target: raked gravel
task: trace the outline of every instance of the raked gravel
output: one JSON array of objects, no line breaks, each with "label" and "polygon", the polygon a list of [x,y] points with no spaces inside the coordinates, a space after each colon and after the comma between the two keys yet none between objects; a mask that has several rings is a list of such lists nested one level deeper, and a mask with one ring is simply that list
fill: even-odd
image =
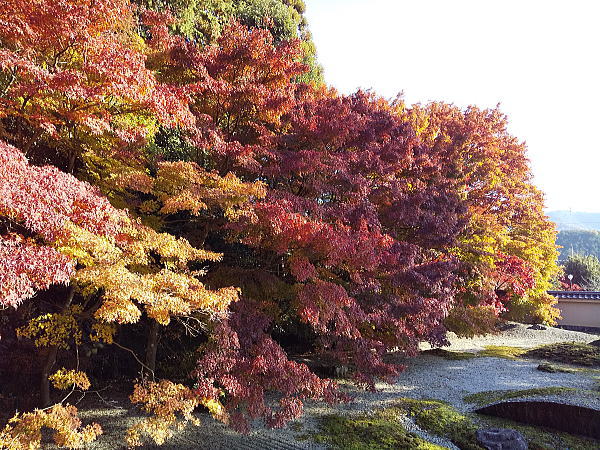
[{"label": "raked gravel", "polygon": [[[385,406],[399,397],[408,397],[420,399],[438,399],[448,402],[461,411],[472,411],[475,406],[464,402],[463,398],[469,394],[490,390],[523,389],[554,386],[593,389],[596,384],[591,374],[585,372],[571,373],[547,373],[536,370],[539,361],[529,360],[512,360],[490,357],[484,357],[455,361],[429,355],[422,355],[407,361],[407,367],[394,384],[378,383],[376,392],[369,392],[358,389],[349,383],[341,382],[342,387],[355,398],[349,403],[331,407],[318,403],[308,402],[305,406],[305,414],[294,426],[279,430],[258,429],[245,436],[237,434],[202,414],[203,425],[199,427],[188,427],[184,432],[178,433],[161,448],[170,449],[217,449],[264,450],[321,449],[325,447],[310,441],[297,439],[317,428],[319,417],[327,413],[350,414],[366,412]],[[529,348],[544,344],[569,341],[588,342],[598,339],[597,335],[549,327],[545,330],[534,330],[525,325],[516,324],[512,328],[495,335],[466,339],[450,334],[449,338],[451,345],[446,349],[460,351],[479,351],[490,345],[502,345]],[[107,449],[124,448],[121,443],[124,431],[135,420],[124,403],[115,407],[82,412],[83,421],[100,420],[106,432],[90,449]],[[600,396],[582,396],[575,395],[568,397],[542,397],[548,399],[600,408]],[[410,419],[404,419],[407,429],[417,432],[432,442],[455,449],[454,445],[446,440],[421,432]],[[111,420],[101,419],[100,415],[112,415]],[[144,448],[156,448],[150,444]]]}]

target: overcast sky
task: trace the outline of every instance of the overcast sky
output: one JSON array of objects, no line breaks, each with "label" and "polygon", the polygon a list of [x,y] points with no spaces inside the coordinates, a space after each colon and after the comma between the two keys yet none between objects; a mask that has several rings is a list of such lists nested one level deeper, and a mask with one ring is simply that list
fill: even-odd
[{"label": "overcast sky", "polygon": [[527,142],[536,184],[545,192],[547,209],[600,212],[600,4],[600,0],[501,0],[306,0],[307,16],[327,82],[347,94],[359,88],[369,88],[386,97],[393,97],[402,90],[408,103],[441,100],[463,106],[473,104],[483,107],[492,107],[500,103],[502,111],[509,115],[511,133]]}]

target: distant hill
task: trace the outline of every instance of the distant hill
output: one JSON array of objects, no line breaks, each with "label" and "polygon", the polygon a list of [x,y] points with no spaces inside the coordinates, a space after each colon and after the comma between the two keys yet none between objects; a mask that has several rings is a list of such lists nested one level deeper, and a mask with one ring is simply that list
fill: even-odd
[{"label": "distant hill", "polygon": [[600,232],[587,230],[563,230],[558,233],[556,241],[557,245],[561,246],[559,260],[565,260],[573,253],[588,255],[594,255],[600,259]]},{"label": "distant hill", "polygon": [[552,221],[556,223],[558,231],[583,230],[594,231],[600,231],[600,213],[575,212],[569,211],[551,211],[547,213]]},{"label": "distant hill", "polygon": [[594,255],[600,259],[600,213],[593,213],[569,211],[551,211],[546,213],[551,220],[555,223],[558,231],[556,243],[563,248],[559,249],[560,253],[559,260],[566,260],[571,253],[575,253],[587,255]]}]

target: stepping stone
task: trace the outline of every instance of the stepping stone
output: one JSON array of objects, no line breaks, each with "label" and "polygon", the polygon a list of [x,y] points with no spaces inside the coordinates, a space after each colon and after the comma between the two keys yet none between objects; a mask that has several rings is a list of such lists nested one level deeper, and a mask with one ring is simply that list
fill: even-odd
[{"label": "stepping stone", "polygon": [[528,445],[522,434],[517,431],[512,429],[492,428],[485,428],[477,430],[476,435],[479,444],[488,450],[528,450]]}]

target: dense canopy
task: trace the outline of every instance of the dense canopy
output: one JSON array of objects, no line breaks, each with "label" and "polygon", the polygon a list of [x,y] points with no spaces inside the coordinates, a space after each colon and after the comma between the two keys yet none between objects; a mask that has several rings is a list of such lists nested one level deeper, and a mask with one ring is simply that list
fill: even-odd
[{"label": "dense canopy", "polygon": [[[468,336],[489,331],[500,316],[551,324],[558,314],[546,292],[556,271],[555,230],[543,212],[543,195],[532,185],[525,145],[507,132],[507,118],[499,111],[437,103],[409,106],[400,97],[392,102],[366,91],[343,96],[323,83],[300,0],[186,0],[130,3],[126,0],[7,0],[0,10],[0,372],[0,380],[25,369],[22,384],[0,383],[0,395],[9,396],[27,391],[32,376],[41,378],[41,393],[31,396],[29,406],[47,406],[60,399],[56,388],[83,389],[115,379],[137,379],[131,398],[151,416],[128,431],[128,445],[141,445],[148,437],[160,444],[171,435],[179,420],[195,422],[192,412],[199,405],[238,430],[247,431],[253,418],[262,418],[271,426],[281,426],[302,413],[302,400],[344,401],[335,383],[298,360],[308,354],[349,370],[357,383],[373,388],[377,379],[394,377],[403,368],[384,361],[387,351],[415,355],[420,341],[442,346],[448,329]],[[81,427],[73,407],[63,403],[16,417],[0,434],[0,445],[40,445],[42,427],[55,429],[55,442],[72,447],[98,437],[99,426]]]}]

